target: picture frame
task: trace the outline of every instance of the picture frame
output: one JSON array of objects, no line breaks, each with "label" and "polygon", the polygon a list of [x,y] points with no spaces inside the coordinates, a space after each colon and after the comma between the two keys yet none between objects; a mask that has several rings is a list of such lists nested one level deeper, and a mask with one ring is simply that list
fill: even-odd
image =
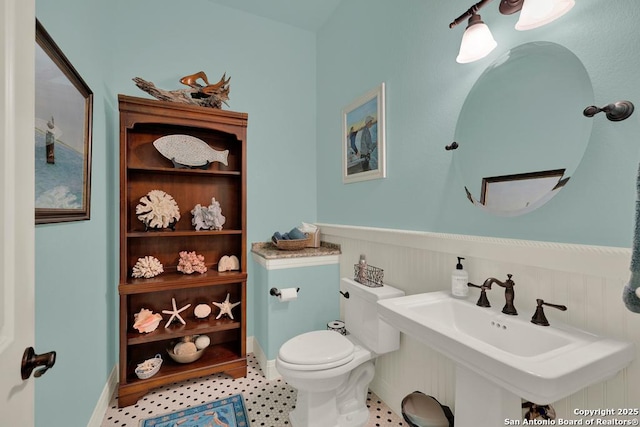
[{"label": "picture frame", "polygon": [[90,220],[91,161],[92,135],[93,93],[39,21],[36,20],[35,87],[35,224]]},{"label": "picture frame", "polygon": [[385,82],[355,100],[342,110],[342,142],[341,147],[343,168],[343,183],[351,183],[384,178],[386,177],[386,146],[385,123]]}]

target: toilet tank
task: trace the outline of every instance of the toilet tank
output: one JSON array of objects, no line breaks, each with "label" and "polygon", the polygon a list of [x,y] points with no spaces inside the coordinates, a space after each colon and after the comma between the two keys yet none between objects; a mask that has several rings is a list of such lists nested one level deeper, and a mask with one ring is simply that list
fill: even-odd
[{"label": "toilet tank", "polygon": [[380,319],[377,309],[377,300],[404,296],[404,291],[385,285],[381,287],[368,287],[347,278],[341,278],[340,289],[345,295],[348,291],[349,298],[343,298],[345,325],[347,331],[370,350],[378,354],[382,354],[397,350],[399,346],[400,332]]}]

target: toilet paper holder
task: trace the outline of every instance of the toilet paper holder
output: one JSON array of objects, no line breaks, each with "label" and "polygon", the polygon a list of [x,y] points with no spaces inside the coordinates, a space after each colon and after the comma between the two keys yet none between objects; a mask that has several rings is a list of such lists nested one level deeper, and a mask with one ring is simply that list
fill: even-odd
[{"label": "toilet paper holder", "polygon": [[[274,287],[270,289],[270,295],[274,296],[279,297],[281,294],[280,290]],[[300,287],[296,288],[296,292],[299,292],[300,288],[298,288]]]}]

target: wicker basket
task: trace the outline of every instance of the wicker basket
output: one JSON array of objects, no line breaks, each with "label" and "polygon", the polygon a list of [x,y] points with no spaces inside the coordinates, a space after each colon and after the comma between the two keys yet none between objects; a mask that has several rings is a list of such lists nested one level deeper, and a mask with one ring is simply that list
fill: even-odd
[{"label": "wicker basket", "polygon": [[298,250],[303,249],[309,246],[312,242],[312,236],[310,236],[305,239],[285,240],[284,239],[278,240],[274,243],[277,248],[281,250]]}]

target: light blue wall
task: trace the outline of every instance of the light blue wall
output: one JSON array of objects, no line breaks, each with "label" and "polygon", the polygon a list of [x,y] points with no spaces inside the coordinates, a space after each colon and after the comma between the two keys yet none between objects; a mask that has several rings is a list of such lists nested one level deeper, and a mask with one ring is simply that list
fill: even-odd
[{"label": "light blue wall", "polygon": [[[518,15],[506,16],[498,14],[498,2],[489,3],[480,13],[492,31],[499,45],[487,58],[471,64],[457,64],[455,60],[465,24],[449,30],[448,24],[466,10],[472,2],[459,1],[387,0],[346,0],[317,35],[318,91],[318,218],[319,222],[548,241],[629,247],[632,239],[636,174],[639,160],[640,116],[637,112],[627,122],[611,123],[601,115],[594,118],[592,134],[587,152],[568,185],[546,205],[531,214],[515,218],[496,217],[481,211],[468,202],[452,162],[452,153],[443,149],[454,140],[457,118],[467,94],[484,69],[494,60],[510,49],[524,43],[541,40],[560,44],[573,51],[584,64],[591,77],[597,105],[602,105],[626,98],[640,105],[640,87],[637,76],[640,65],[639,22],[640,10],[636,0],[601,1],[597,0],[579,0],[570,12],[559,20],[535,30],[520,32],[513,29]],[[344,185],[341,180],[341,109],[382,82],[386,82],[387,146],[387,179]]]},{"label": "light blue wall", "polygon": [[36,352],[44,352],[54,350],[57,354],[56,366],[35,382],[36,426],[82,426],[87,424],[117,359],[114,337],[117,333],[117,263],[115,253],[117,230],[116,220],[111,213],[113,204],[112,191],[114,177],[110,169],[110,163],[113,159],[110,144],[106,137],[103,81],[105,60],[102,47],[104,43],[101,22],[97,17],[104,15],[102,6],[98,0],[86,1],[57,0],[49,2],[37,2],[35,14],[94,93],[93,149],[90,221],[38,225],[35,232]]},{"label": "light blue wall", "polygon": [[[281,345],[291,338],[302,333],[317,330],[326,329],[327,323],[340,318],[339,301],[340,279],[339,264],[267,270],[264,266],[254,265],[256,281],[256,304],[258,312],[255,318],[255,336],[258,341],[268,360],[275,360]],[[275,296],[271,296],[269,290],[274,287],[278,289],[291,288],[300,288],[297,299],[293,301],[281,302]]]},{"label": "light blue wall", "polygon": [[[118,356],[118,320],[117,287],[118,282],[119,148],[117,93],[150,98],[133,84],[132,77],[142,77],[165,89],[179,89],[179,77],[202,70],[215,82],[226,72],[231,77],[229,109],[248,113],[248,242],[268,240],[275,230],[288,230],[302,221],[313,222],[316,214],[315,107],[315,34],[201,0],[182,2],[167,0],[90,0],[37,0],[37,16],[95,94],[93,136],[94,140],[91,220],[87,222],[40,226],[36,227],[36,349],[40,351],[58,350],[57,367],[36,382],[36,421],[38,426],[86,426]],[[254,279],[252,262],[248,261],[248,337],[253,334]],[[62,410],[71,402],[75,405],[73,411]]]}]

